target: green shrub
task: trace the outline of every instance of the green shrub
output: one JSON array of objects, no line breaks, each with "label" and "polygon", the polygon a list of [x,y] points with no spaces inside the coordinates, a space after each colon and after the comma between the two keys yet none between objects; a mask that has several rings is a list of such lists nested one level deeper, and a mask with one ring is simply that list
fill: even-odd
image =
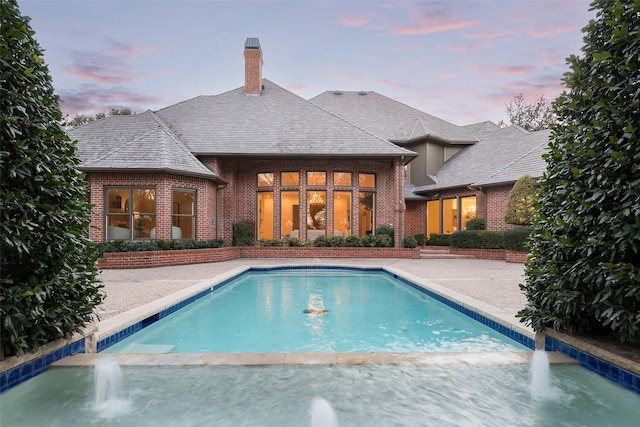
[{"label": "green shrub", "polygon": [[503,237],[504,239],[504,248],[510,250],[524,252],[528,252],[527,242],[531,231],[531,227],[525,227],[520,227],[504,231]]},{"label": "green shrub", "polygon": [[504,247],[503,234],[501,231],[473,230],[464,230],[453,233],[450,238],[450,246],[460,248],[496,249],[501,249]]},{"label": "green shrub", "polygon": [[519,314],[521,320],[537,331],[550,327],[574,333],[609,332],[622,343],[640,342],[640,202],[638,196],[640,181],[640,128],[638,118],[640,107],[640,66],[639,20],[640,4],[636,1],[595,0],[590,6],[595,16],[583,30],[583,45],[580,55],[572,55],[567,59],[570,69],[563,79],[567,89],[553,104],[559,124],[553,126],[545,157],[547,168],[541,180],[531,241],[531,254],[525,265],[525,282],[521,287],[528,299],[527,306]]},{"label": "green shrub", "polygon": [[362,246],[362,244],[361,240],[358,236],[354,235],[350,235],[345,238],[345,246],[350,247],[358,247]]},{"label": "green shrub", "polygon": [[262,247],[280,247],[284,246],[284,241],[280,239],[264,239],[264,238],[259,240],[259,246]]},{"label": "green shrub", "polygon": [[406,248],[413,248],[417,247],[418,243],[416,239],[415,238],[411,236],[408,236],[403,239],[403,247]]},{"label": "green shrub", "polygon": [[474,218],[466,222],[465,227],[466,225],[466,230],[485,230],[485,220],[481,218]]},{"label": "green shrub", "polygon": [[271,246],[271,241],[272,240],[263,238],[264,239],[260,239],[258,243],[260,247],[266,247]]},{"label": "green shrub", "polygon": [[0,59],[2,74],[0,88],[0,262],[0,359],[23,354],[59,338],[68,338],[94,320],[94,310],[104,298],[98,278],[96,246],[88,241],[86,234],[90,226],[91,205],[85,200],[90,188],[79,168],[75,144],[69,138],[62,125],[64,120],[48,69],[43,59],[43,51],[35,39],[27,17],[22,17],[16,0],[2,2],[0,6]]},{"label": "green shrub", "polygon": [[380,236],[385,235],[390,236],[392,241],[394,240],[394,230],[392,226],[390,225],[380,225],[376,230],[375,235]]},{"label": "green shrub", "polygon": [[391,235],[384,234],[376,236],[376,239],[377,237],[375,244],[376,247],[393,247],[394,245],[393,237]]},{"label": "green shrub", "polygon": [[329,246],[334,247],[340,247],[344,246],[344,240],[342,236],[332,236],[328,238],[328,242]]},{"label": "green shrub", "polygon": [[288,239],[288,246],[293,247],[298,247],[302,246],[302,243],[300,239],[298,238],[293,237]]},{"label": "green shrub", "polygon": [[180,240],[175,240],[173,245],[173,249],[177,250],[194,249],[196,248],[196,244],[194,240],[190,239],[184,239]]},{"label": "green shrub", "polygon": [[362,246],[367,247],[375,247],[377,244],[377,240],[378,242],[377,236],[372,234],[368,234],[364,236],[361,238]]},{"label": "green shrub", "polygon": [[419,233],[421,234],[417,234],[413,237],[416,239],[417,245],[423,246],[424,245],[425,245],[427,238],[425,234]]},{"label": "green shrub", "polygon": [[233,226],[233,237],[232,242],[233,246],[254,246],[254,232],[252,226],[246,221],[237,221]]},{"label": "green shrub", "polygon": [[504,219],[506,224],[523,225],[530,225],[533,221],[534,209],[533,205],[536,192],[534,185],[535,181],[534,178],[527,174],[518,179],[515,183],[509,194],[507,199]]},{"label": "green shrub", "polygon": [[133,241],[123,241],[123,240],[103,242],[95,244],[97,254],[101,258],[104,253],[113,252],[133,252],[146,251],[169,250],[199,249],[204,248],[218,248],[223,246],[223,241],[218,239],[214,239],[202,241],[195,241],[188,238],[183,240],[167,240]]},{"label": "green shrub", "polygon": [[314,246],[319,247],[329,247],[329,241],[327,237],[328,236],[322,235],[316,238],[314,242]]},{"label": "green shrub", "polygon": [[432,233],[429,237],[429,238],[425,243],[426,245],[435,246],[449,246],[450,244],[450,239],[451,235],[447,234],[440,234]]}]

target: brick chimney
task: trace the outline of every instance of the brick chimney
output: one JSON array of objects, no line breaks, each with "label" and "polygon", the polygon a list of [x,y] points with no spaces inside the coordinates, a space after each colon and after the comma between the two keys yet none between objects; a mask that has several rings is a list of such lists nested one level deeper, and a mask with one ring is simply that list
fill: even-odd
[{"label": "brick chimney", "polygon": [[262,67],[263,63],[262,54],[258,38],[247,38],[245,44],[244,56],[245,58],[245,94],[250,95],[260,95],[262,88]]}]

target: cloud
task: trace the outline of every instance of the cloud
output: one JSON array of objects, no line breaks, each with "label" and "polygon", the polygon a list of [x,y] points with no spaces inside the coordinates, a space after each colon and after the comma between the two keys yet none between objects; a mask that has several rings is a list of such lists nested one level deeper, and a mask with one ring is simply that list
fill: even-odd
[{"label": "cloud", "polygon": [[341,24],[348,27],[360,27],[364,26],[370,22],[371,22],[371,16],[369,15],[367,16],[348,16],[339,18],[338,21]]},{"label": "cloud", "polygon": [[557,22],[544,25],[540,26],[526,30],[527,34],[535,38],[551,38],[557,35],[565,33],[574,32],[579,30],[576,25],[566,22]]},{"label": "cloud", "polygon": [[491,74],[495,76],[510,76],[524,74],[531,72],[535,67],[531,65],[525,65],[523,66],[511,66],[499,67],[492,70]]},{"label": "cloud", "polygon": [[418,23],[414,25],[409,25],[397,27],[393,32],[397,35],[416,35],[443,32],[468,28],[478,25],[477,21],[467,20],[450,20],[448,17],[441,13],[433,13],[423,12],[418,18]]},{"label": "cloud", "polygon": [[122,86],[103,86],[92,84],[85,84],[78,88],[74,89],[64,89],[59,91],[60,103],[61,110],[65,115],[74,116],[78,114],[92,114],[109,110],[111,108],[120,107],[128,107],[135,112],[141,112],[147,110],[153,106],[162,105],[167,101],[161,97],[155,96],[151,96],[130,90]]},{"label": "cloud", "polygon": [[493,39],[512,36],[520,34],[515,30],[501,30],[499,31],[490,32],[484,31],[465,35],[465,38],[470,39],[481,39],[485,40],[489,39]]},{"label": "cloud", "polygon": [[492,42],[484,40],[474,43],[465,43],[444,45],[438,46],[439,49],[454,52],[468,52],[488,48],[494,45]]},{"label": "cloud", "polygon": [[157,51],[158,49],[124,43],[109,39],[107,41],[108,46],[103,51],[76,51],[71,53],[71,64],[65,68],[65,72],[70,76],[84,80],[104,84],[121,84],[149,79],[153,75],[160,73],[171,73],[171,70],[159,70],[149,73],[141,73],[133,64],[140,54]]}]

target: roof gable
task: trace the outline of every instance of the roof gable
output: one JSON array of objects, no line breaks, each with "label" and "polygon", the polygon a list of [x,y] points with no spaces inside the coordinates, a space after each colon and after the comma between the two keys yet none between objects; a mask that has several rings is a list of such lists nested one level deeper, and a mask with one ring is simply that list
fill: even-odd
[{"label": "roof gable", "polygon": [[339,116],[383,138],[399,143],[405,143],[415,140],[429,137],[452,144],[472,144],[476,142],[481,134],[498,126],[490,122],[486,122],[465,126],[458,126],[392,99],[371,91],[362,91],[358,92],[348,91],[327,91],[311,99],[310,102]]},{"label": "roof gable", "polygon": [[157,111],[157,113],[192,152],[198,155],[257,156],[282,156],[295,157],[299,156],[360,157],[415,157],[415,153],[394,144],[350,123],[265,79],[264,88],[259,96],[246,96],[242,88],[213,96],[201,96]]},{"label": "roof gable", "polygon": [[212,179],[219,179],[215,173],[203,165],[153,112],[149,111],[140,114],[128,116],[113,116],[70,130],[70,138],[77,139],[78,155],[81,161],[80,169],[86,171],[111,170],[128,171],[158,171],[169,172]]}]

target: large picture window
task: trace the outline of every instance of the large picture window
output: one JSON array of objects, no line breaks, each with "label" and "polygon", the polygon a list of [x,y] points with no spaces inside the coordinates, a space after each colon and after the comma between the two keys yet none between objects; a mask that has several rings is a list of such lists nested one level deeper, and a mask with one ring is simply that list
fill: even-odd
[{"label": "large picture window", "polygon": [[458,199],[454,198],[449,199],[445,199],[442,201],[443,205],[443,234],[451,234],[458,230],[458,214],[457,203]]},{"label": "large picture window", "polygon": [[155,238],[154,234],[156,225],[156,215],[155,188],[119,187],[117,188],[107,188],[105,197],[106,201],[106,216],[105,220],[106,226],[106,232],[105,236],[106,240],[129,240],[146,239]]},{"label": "large picture window", "polygon": [[476,218],[476,196],[471,196],[469,197],[464,197],[460,199],[461,203],[461,213],[462,211],[461,219],[462,225],[461,223],[461,228],[466,231],[466,225],[469,220]]},{"label": "large picture window", "polygon": [[270,191],[266,192],[258,192],[258,239],[273,239],[274,225],[274,213],[273,192]]},{"label": "large picture window", "polygon": [[[326,191],[309,191],[307,194],[307,230],[317,230],[326,231]],[[318,234],[317,232],[312,234]]]},{"label": "large picture window", "polygon": [[334,209],[334,235],[345,236],[351,234],[351,192],[343,191],[334,191],[334,201],[333,205]]},{"label": "large picture window", "polygon": [[282,237],[294,237],[299,238],[299,191],[283,191],[281,194],[281,231]]},{"label": "large picture window", "polygon": [[375,215],[375,193],[371,192],[359,192],[359,225],[358,236],[362,237],[369,234],[373,234]]},{"label": "large picture window", "polygon": [[426,232],[428,238],[432,234],[440,234],[440,200],[433,200],[427,201],[427,205],[426,220],[427,228]]},{"label": "large picture window", "polygon": [[189,190],[172,190],[172,231],[171,233],[172,239],[195,239],[195,208],[196,204],[195,195],[196,197],[195,191]]}]

